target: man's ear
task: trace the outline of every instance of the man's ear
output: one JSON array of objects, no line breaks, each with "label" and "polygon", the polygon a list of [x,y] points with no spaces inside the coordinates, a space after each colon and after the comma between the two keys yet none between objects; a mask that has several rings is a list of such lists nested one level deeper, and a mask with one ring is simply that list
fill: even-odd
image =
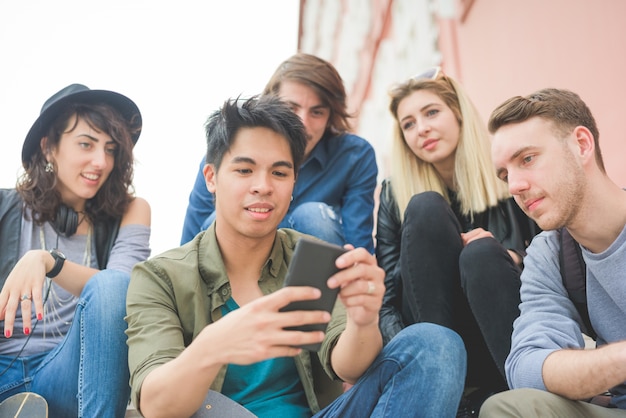
[{"label": "man's ear", "polygon": [[595,141],[593,135],[589,130],[589,129],[583,126],[578,126],[574,129],[573,134],[576,141],[578,155],[582,160],[584,164],[591,160],[595,160]]},{"label": "man's ear", "polygon": [[215,168],[213,164],[206,164],[203,169],[203,172],[206,184],[207,190],[212,193],[215,193],[216,187],[216,174]]}]

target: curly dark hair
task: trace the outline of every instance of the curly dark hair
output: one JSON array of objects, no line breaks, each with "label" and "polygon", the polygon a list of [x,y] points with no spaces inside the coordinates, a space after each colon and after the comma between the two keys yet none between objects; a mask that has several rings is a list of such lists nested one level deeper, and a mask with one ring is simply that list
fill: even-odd
[{"label": "curly dark hair", "polygon": [[[109,176],[95,196],[87,201],[84,210],[85,215],[91,223],[122,217],[134,197],[133,178],[133,145],[132,136],[141,130],[141,119],[139,114],[128,121],[114,108],[106,104],[98,103],[70,103],[50,125],[47,130],[47,152],[57,147],[63,134],[72,131],[82,118],[91,128],[109,135],[117,146],[114,157],[114,166]],[[47,162],[44,151],[40,147],[24,164],[24,172],[18,179],[16,187],[26,205],[30,209],[33,220],[38,225],[55,220],[59,207],[63,203],[60,194],[56,189],[57,181],[56,175],[45,170]]]}]

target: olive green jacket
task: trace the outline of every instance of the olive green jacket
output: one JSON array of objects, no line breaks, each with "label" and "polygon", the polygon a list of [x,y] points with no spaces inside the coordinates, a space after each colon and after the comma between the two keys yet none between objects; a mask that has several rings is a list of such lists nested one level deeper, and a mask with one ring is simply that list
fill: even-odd
[{"label": "olive green jacket", "polygon": [[[133,269],[127,297],[127,312],[130,379],[134,405],[139,406],[140,390],[145,377],[153,370],[177,357],[205,327],[221,318],[221,308],[231,296],[231,289],[212,225],[207,231],[199,234],[189,243],[137,264]],[[320,352],[314,353],[304,350],[295,360],[297,369],[304,388],[309,405],[314,414],[320,407],[315,391],[320,373],[313,368],[320,363],[330,378],[338,380],[330,364],[330,353],[345,326],[345,310],[339,301],[335,306]],[[277,234],[272,251],[260,274],[259,285],[264,294],[269,294],[281,288],[298,239],[304,235],[289,229],[279,229]],[[223,366],[213,382],[211,389],[220,392],[223,384],[227,366]]]}]

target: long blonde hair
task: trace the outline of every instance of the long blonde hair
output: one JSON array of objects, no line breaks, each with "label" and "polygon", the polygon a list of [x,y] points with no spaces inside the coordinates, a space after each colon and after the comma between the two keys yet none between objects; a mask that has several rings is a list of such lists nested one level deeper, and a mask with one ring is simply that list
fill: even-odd
[{"label": "long blonde hair", "polygon": [[406,144],[397,115],[399,103],[415,91],[427,90],[439,96],[454,114],[460,126],[460,135],[455,156],[454,183],[462,214],[471,216],[483,212],[488,208],[497,205],[498,201],[510,197],[506,184],[496,177],[495,170],[491,159],[490,140],[486,129],[476,108],[462,88],[454,79],[441,74],[435,79],[411,79],[395,86],[390,91],[390,111],[395,120],[392,147],[391,186],[402,217],[412,195],[427,191],[439,192],[450,203],[450,198],[446,185],[432,164],[419,159]]}]

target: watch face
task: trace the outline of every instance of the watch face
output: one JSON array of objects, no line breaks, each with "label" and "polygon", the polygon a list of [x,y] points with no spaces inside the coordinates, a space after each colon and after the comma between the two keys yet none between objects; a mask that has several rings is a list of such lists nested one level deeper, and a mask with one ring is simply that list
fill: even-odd
[{"label": "watch face", "polygon": [[66,256],[60,251],[56,249],[54,249],[50,251],[51,255],[56,259],[56,258],[60,258],[65,260],[66,258]]}]

